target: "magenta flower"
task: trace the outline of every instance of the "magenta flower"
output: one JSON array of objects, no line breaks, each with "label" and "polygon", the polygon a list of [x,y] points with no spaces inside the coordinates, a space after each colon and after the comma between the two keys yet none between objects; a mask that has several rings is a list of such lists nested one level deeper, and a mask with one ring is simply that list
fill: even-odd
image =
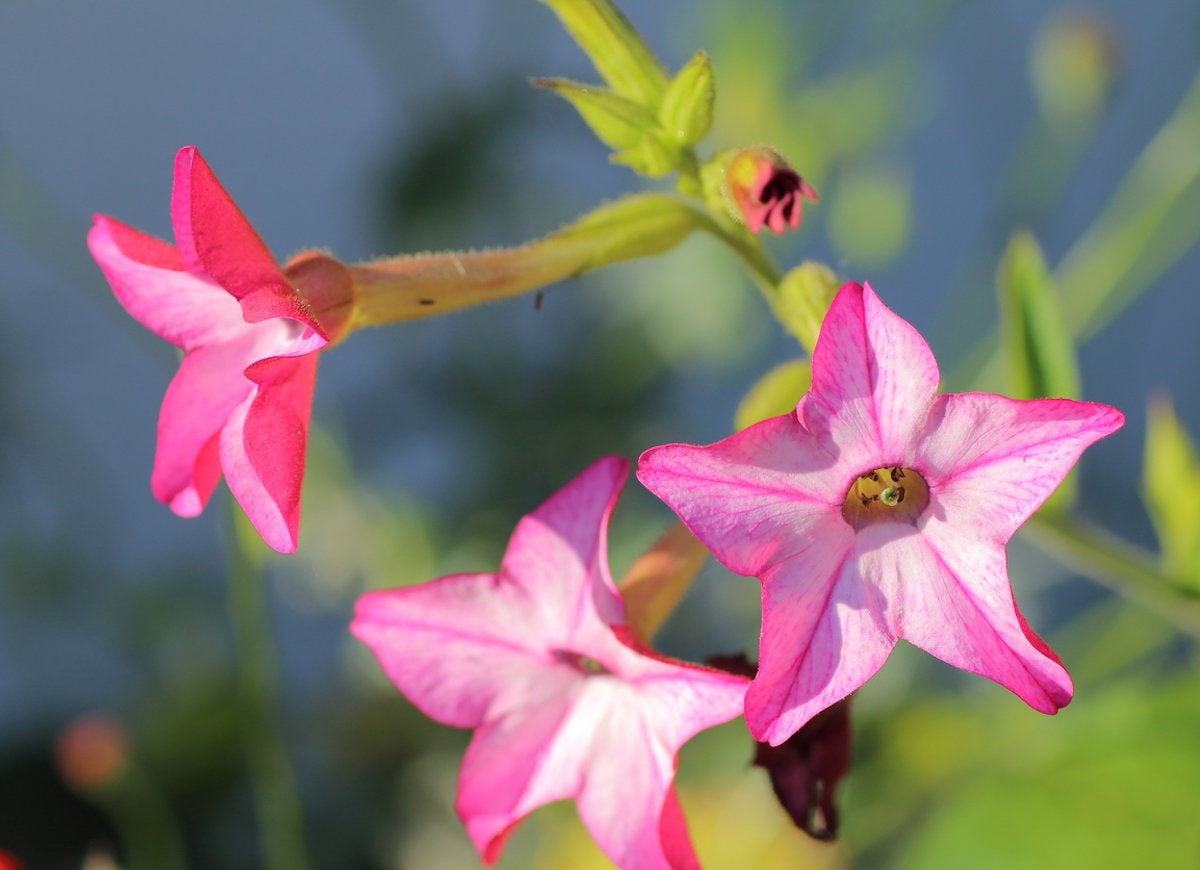
[{"label": "magenta flower", "polygon": [[661,657],[637,644],[624,629],[624,606],[608,572],[605,529],[629,468],[624,460],[610,456],[596,462],[517,525],[497,574],[450,575],[419,586],[369,593],[359,600],[351,631],[371,648],[394,683],[425,715],[450,726],[476,729],[460,772],[457,810],[485,863],[497,861],[507,834],[528,812],[553,801],[573,797],[585,826],[609,859],[624,868],[698,867],[672,782],[678,749],[696,733],[740,715],[747,681],[742,677]]},{"label": "magenta flower", "polygon": [[265,541],[278,552],[296,551],[305,451],[318,351],[329,342],[314,315],[195,148],[186,147],[176,157],[171,211],[176,247],[99,214],[88,236],[89,247],[121,303],[143,325],[184,350],[183,361],[164,398],[158,423],[158,442],[151,483],[155,496],[182,517],[201,513],[223,472],[231,491]]},{"label": "magenta flower", "polygon": [[814,354],[812,387],[792,413],[764,421],[708,447],[669,444],[645,452],[637,474],[643,483],[667,502],[699,538],[733,572],[759,577],[764,588],[759,671],[746,696],[746,716],[752,735],[778,746],[812,717],[865,683],[881,666],[900,637],[952,665],[996,680],[1041,712],[1053,713],[1070,701],[1073,684],[1059,659],[1029,628],[1013,600],[1004,547],[1016,530],[1055,489],[1087,446],[1123,425],[1123,414],[1110,406],[1060,399],[1021,401],[980,393],[938,395],[939,371],[928,345],[912,327],[884,306],[870,288],[848,283],[839,293],[826,316]]}]

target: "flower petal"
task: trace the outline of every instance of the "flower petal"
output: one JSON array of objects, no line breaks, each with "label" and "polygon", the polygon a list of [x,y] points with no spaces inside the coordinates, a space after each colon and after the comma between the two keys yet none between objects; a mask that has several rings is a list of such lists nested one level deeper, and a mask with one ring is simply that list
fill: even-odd
[{"label": "flower petal", "polygon": [[566,667],[558,668],[533,630],[532,604],[522,590],[492,574],[452,575],[417,586],[368,593],[359,599],[351,632],[370,647],[391,679],[413,704],[433,720],[456,727],[473,728],[510,714],[523,700],[541,695],[539,677],[550,670],[569,676],[579,676]]},{"label": "flower petal", "polygon": [[[555,801],[575,796],[584,781],[596,723],[580,713],[576,702],[585,695],[588,678],[564,668],[530,670],[529,679],[512,686],[521,703],[513,703],[502,717],[485,722],[477,731],[466,753],[460,775],[456,808],[485,863],[497,861],[507,835],[518,822],[535,809]],[[480,662],[480,670],[488,670],[491,666]]]},{"label": "flower petal", "polygon": [[861,467],[857,474],[890,464],[906,465],[912,456],[913,440],[935,399],[940,377],[937,364],[928,345],[914,328],[887,308],[867,285],[847,284],[839,292],[826,315],[813,355],[813,379],[801,419],[811,430],[828,432],[841,457]]},{"label": "flower petal", "polygon": [[898,632],[910,642],[953,666],[986,677],[1013,691],[1035,710],[1052,714],[1072,700],[1072,681],[1059,659],[1028,627],[1017,608],[1010,585],[1003,545],[977,539],[970,531],[932,518],[897,559],[902,562],[904,603],[899,616]]},{"label": "flower petal", "polygon": [[511,538],[500,569],[505,580],[520,586],[540,613],[547,642],[568,646],[579,631],[593,631],[596,626],[595,614],[607,625],[624,622],[624,607],[611,580],[607,558],[607,524],[628,474],[629,462],[619,457],[612,456],[599,459],[519,522]]},{"label": "flower petal", "polygon": [[257,385],[250,398],[232,413],[221,435],[221,463],[230,489],[255,528],[270,546],[280,552],[294,552],[297,544],[305,453],[318,354],[261,359],[246,369],[245,375]]},{"label": "flower petal", "polygon": [[237,302],[218,286],[185,272],[177,252],[170,245],[112,219],[98,215],[88,237],[88,245],[122,305],[142,324],[161,337],[187,350],[236,336],[246,325]]},{"label": "flower petal", "polygon": [[185,146],[176,156],[171,208],[177,248],[189,272],[209,277],[239,301],[246,321],[255,322],[274,317],[290,317],[320,333],[314,318],[285,277],[262,240],[195,148]]},{"label": "flower petal", "polygon": [[151,487],[156,497],[182,516],[197,516],[206,504],[219,477],[219,466],[215,467],[211,442],[240,404],[248,400],[255,386],[242,373],[254,357],[254,336],[246,333],[240,341],[203,347],[186,354],[164,397],[159,416],[157,445]]},{"label": "flower petal", "polygon": [[771,564],[806,550],[815,534],[851,535],[851,530],[839,514],[847,487],[859,470],[840,461],[835,451],[797,421],[795,414],[767,419],[708,447],[674,444],[649,449],[641,456],[637,474],[640,481],[674,510],[693,533],[729,568],[738,574],[758,576]]},{"label": "flower petal", "polygon": [[639,710],[639,702],[628,686],[591,680],[585,700],[576,706],[574,713],[595,723],[594,741],[589,751],[591,761],[577,797],[578,812],[586,828],[605,854],[619,867],[656,868],[699,868],[678,804],[667,805],[675,770],[676,747],[665,746]]},{"label": "flower petal", "polygon": [[929,415],[914,463],[936,495],[936,506],[947,521],[962,529],[975,529],[1002,545],[1054,491],[1087,446],[1119,429],[1125,421],[1120,411],[1107,405],[1062,399],[1016,400],[990,394],[972,393],[942,395]]},{"label": "flower petal", "polygon": [[820,711],[850,694],[879,670],[896,642],[883,617],[886,600],[870,579],[878,553],[861,547],[859,541],[831,535],[816,535],[805,552],[772,568],[764,578],[759,670],[746,695],[745,714],[753,738],[779,746]]}]

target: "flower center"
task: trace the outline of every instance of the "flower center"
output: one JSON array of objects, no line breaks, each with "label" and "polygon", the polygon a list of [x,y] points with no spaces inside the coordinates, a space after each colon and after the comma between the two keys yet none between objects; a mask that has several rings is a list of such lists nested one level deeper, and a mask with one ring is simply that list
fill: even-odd
[{"label": "flower center", "polygon": [[876,521],[902,521],[914,524],[929,503],[929,489],[923,477],[913,469],[895,466],[876,469],[858,477],[849,488],[842,507],[843,518],[857,530]]},{"label": "flower center", "polygon": [[554,655],[559,661],[572,667],[587,676],[607,674],[611,673],[602,663],[588,656],[568,650],[555,650]]}]

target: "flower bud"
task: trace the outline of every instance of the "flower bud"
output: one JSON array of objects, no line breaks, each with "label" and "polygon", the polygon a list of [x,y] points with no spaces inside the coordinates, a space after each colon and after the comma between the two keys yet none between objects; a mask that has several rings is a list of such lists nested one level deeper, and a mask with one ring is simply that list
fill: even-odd
[{"label": "flower bud", "polygon": [[725,178],[725,192],[733,207],[735,216],[744,222],[751,232],[756,234],[765,226],[774,234],[783,234],[789,228],[798,229],[802,219],[802,199],[806,198],[814,202],[820,201],[817,192],[774,150],[760,147],[739,151],[728,163]]},{"label": "flower bud", "polygon": [[779,284],[778,294],[774,302],[775,313],[782,323],[811,355],[815,347],[818,335],[826,314],[841,285],[837,275],[825,265],[814,261],[806,261],[787,273]]},{"label": "flower bud", "polygon": [[714,76],[710,60],[704,52],[698,52],[680,71],[668,86],[658,112],[658,120],[664,132],[683,147],[691,147],[701,140],[708,132],[712,124],[715,93]]}]

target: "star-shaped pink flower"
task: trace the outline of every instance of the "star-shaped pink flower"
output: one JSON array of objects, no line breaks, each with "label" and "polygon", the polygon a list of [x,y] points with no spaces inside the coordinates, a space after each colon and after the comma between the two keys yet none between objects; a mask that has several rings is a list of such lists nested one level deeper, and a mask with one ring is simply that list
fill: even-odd
[{"label": "star-shaped pink flower", "polygon": [[418,586],[370,593],[360,599],[351,631],[371,648],[394,683],[425,715],[450,726],[476,729],[461,769],[457,810],[485,863],[497,861],[507,834],[528,812],[553,801],[573,797],[585,826],[607,856],[622,868],[698,867],[672,782],[678,749],[696,733],[740,715],[747,681],[742,677],[661,657],[636,643],[624,629],[624,606],[608,572],[606,526],[628,471],[628,462],[609,456],[592,465],[517,525],[497,574],[453,575]]},{"label": "star-shaped pink flower", "polygon": [[1124,417],[1111,406],[1060,399],[1021,401],[980,393],[938,395],[939,370],[928,346],[914,328],[885,307],[869,286],[843,286],[828,312],[814,353],[812,386],[791,414],[769,419],[710,446],[665,445],[642,455],[638,478],[668,504],[725,565],[737,573],[759,577],[764,588],[759,672],[746,696],[746,719],[754,737],[779,745],[817,713],[856,690],[879,669],[900,637],[952,665],[994,679],[1041,712],[1054,713],[1072,699],[1072,683],[1060,660],[1028,627],[1015,604],[1007,571],[1005,545],[1017,529],[1055,489],[1087,446],[1121,427]]},{"label": "star-shaped pink flower", "polygon": [[88,236],[89,247],[121,303],[143,325],[184,350],[183,361],[164,398],[159,419],[157,449],[151,483],[155,495],[181,517],[201,513],[222,474],[248,518],[270,546],[282,552],[296,551],[306,441],[319,351],[329,342],[312,312],[195,148],[185,147],[176,156],[171,212],[176,242],[174,247],[100,214]]}]

